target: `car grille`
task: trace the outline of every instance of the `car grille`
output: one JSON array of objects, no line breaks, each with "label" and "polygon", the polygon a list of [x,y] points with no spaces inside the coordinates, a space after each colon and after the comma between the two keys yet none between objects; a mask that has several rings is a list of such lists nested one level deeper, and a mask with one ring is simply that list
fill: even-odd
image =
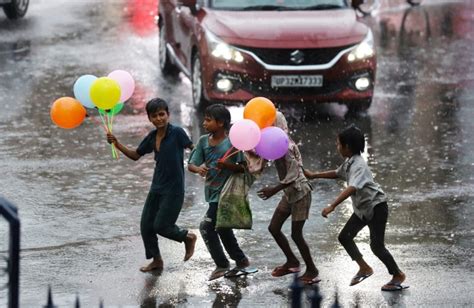
[{"label": "car grille", "polygon": [[[294,48],[290,49],[278,49],[258,48],[238,47],[254,54],[264,62],[271,65],[289,65],[293,66],[308,65],[316,65],[325,64],[331,61],[338,54],[343,50],[351,47],[355,45],[348,45],[344,46],[329,48],[305,49],[298,49]],[[297,59],[302,56],[303,58],[301,62],[292,60],[293,57]],[[296,58],[294,55],[297,51],[299,51]]]}]

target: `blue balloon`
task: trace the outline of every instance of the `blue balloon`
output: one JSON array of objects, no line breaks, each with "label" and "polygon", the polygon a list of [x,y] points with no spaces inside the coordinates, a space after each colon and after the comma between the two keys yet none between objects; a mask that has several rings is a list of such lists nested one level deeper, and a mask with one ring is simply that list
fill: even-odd
[{"label": "blue balloon", "polygon": [[90,75],[84,75],[80,77],[79,77],[74,84],[74,85],[73,89],[75,98],[85,107],[90,108],[95,108],[95,106],[92,101],[90,97],[90,88],[92,84],[97,78],[96,76]]}]

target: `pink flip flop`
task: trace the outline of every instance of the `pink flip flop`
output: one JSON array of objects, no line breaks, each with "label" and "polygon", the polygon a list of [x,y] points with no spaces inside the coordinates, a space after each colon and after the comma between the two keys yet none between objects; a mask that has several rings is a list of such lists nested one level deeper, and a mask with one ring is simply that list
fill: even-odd
[{"label": "pink flip flop", "polygon": [[282,266],[278,266],[272,271],[271,275],[274,277],[280,277],[285,275],[292,274],[300,272],[300,267],[290,267],[290,268]]},{"label": "pink flip flop", "polygon": [[320,276],[317,276],[313,278],[305,278],[301,277],[299,278],[301,282],[305,285],[311,285],[316,284],[322,281],[321,280],[319,277]]}]

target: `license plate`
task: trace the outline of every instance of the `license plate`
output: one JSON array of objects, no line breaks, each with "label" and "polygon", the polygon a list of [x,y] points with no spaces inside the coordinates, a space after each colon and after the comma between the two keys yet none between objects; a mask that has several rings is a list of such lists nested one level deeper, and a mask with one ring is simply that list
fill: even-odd
[{"label": "license plate", "polygon": [[271,81],[271,85],[273,88],[282,87],[322,87],[323,83],[323,75],[273,75]]}]

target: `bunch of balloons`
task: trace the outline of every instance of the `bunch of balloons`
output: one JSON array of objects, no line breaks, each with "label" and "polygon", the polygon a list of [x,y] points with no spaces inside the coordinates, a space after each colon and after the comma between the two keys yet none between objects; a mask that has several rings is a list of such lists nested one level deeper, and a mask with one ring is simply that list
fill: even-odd
[{"label": "bunch of balloons", "polygon": [[272,126],[276,118],[276,109],[274,105],[269,99],[262,97],[255,97],[248,102],[244,108],[244,119],[238,121],[233,124],[229,133],[229,138],[233,146],[239,150],[246,151],[254,149],[257,154],[261,157],[268,160],[275,160],[281,158],[287,153],[289,144],[288,134],[280,128]]},{"label": "bunch of balloons", "polygon": [[[93,109],[97,109],[105,131],[112,132],[113,117],[122,110],[125,101],[131,97],[135,88],[135,83],[133,77],[127,72],[123,70],[115,70],[106,77],[98,77],[91,75],[83,75],[76,80],[73,87],[74,97],[62,97],[56,100],[51,107],[50,114],[52,121],[58,126],[65,129],[70,129],[78,127],[84,120],[87,114],[86,108]],[[114,158],[118,157],[115,149],[112,144],[112,154]]]}]

